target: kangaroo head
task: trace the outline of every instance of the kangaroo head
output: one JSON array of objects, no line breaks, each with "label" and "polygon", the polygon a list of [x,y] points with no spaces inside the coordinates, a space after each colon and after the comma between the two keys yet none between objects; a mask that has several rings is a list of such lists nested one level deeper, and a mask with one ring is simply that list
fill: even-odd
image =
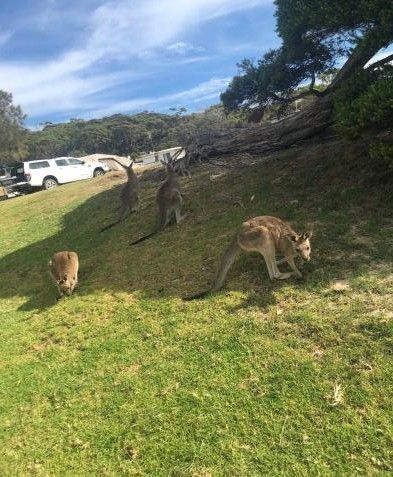
[{"label": "kangaroo head", "polygon": [[176,175],[175,169],[174,168],[172,162],[168,162],[164,165],[166,166],[166,171],[168,176],[171,176]]},{"label": "kangaroo head", "polygon": [[166,173],[167,177],[177,177],[177,174],[174,167],[172,162],[166,162],[165,165]]},{"label": "kangaroo head", "polygon": [[311,253],[311,245],[310,240],[312,236],[312,232],[306,232],[298,236],[296,235],[291,235],[290,238],[293,247],[296,252],[305,260],[309,261]]},{"label": "kangaroo head", "polygon": [[75,280],[73,279],[69,279],[65,274],[62,279],[57,280],[57,283],[59,288],[62,292],[68,296],[70,296],[72,293],[75,282]]}]

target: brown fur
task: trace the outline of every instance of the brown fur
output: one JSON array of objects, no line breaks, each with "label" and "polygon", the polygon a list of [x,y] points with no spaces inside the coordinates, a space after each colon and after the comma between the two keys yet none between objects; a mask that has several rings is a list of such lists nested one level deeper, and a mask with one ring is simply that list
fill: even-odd
[{"label": "brown fur", "polygon": [[[267,216],[260,216],[248,220],[242,224],[222,258],[213,285],[210,290],[190,297],[188,299],[198,298],[218,290],[222,287],[227,274],[235,259],[241,251],[250,252],[259,252],[264,258],[268,271],[270,279],[286,279],[293,275],[302,277],[302,274],[296,266],[294,259],[299,256],[306,260],[309,260],[311,251],[310,240],[312,233],[297,234],[290,225],[278,218]],[[278,268],[277,263],[287,262],[294,272],[281,273]],[[285,258],[277,262],[276,255],[281,255]]]},{"label": "brown fur", "polygon": [[48,264],[50,274],[57,286],[60,295],[59,298],[65,295],[71,296],[78,281],[78,277],[79,261],[77,253],[70,251],[62,251],[54,254]]}]

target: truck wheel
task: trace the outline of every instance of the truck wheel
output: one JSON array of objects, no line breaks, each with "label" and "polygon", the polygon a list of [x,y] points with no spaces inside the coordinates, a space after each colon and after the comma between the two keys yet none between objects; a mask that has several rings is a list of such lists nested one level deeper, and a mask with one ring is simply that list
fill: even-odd
[{"label": "truck wheel", "polygon": [[53,177],[46,177],[43,181],[43,189],[46,190],[53,188],[58,186],[58,181]]}]

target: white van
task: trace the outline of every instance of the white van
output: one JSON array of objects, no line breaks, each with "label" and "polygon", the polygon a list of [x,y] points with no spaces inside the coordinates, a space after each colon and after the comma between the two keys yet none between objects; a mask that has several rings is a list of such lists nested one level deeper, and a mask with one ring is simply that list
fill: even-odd
[{"label": "white van", "polygon": [[26,180],[31,187],[39,187],[45,189],[49,189],[55,187],[60,184],[86,179],[102,175],[111,169],[105,163],[97,161],[93,161],[88,163],[79,159],[71,157],[60,157],[52,159],[37,160],[24,162],[24,172]]}]

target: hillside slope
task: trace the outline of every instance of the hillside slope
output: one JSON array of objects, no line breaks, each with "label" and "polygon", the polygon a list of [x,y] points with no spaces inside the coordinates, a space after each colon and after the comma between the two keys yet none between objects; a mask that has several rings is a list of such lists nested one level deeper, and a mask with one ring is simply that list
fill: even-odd
[{"label": "hillside slope", "polygon": [[[393,304],[393,246],[392,185],[379,182],[370,174],[362,146],[333,141],[314,146],[300,147],[272,157],[219,157],[223,166],[200,166],[192,178],[183,179],[186,209],[191,215],[182,223],[133,248],[128,242],[151,230],[155,223],[154,198],[159,172],[143,176],[141,210],[123,224],[99,235],[98,231],[116,209],[121,175],[109,175],[0,203],[0,475],[106,475],[172,476],[387,475],[393,470],[392,433],[393,370],[391,365]],[[296,231],[314,230],[312,261],[304,266],[305,279],[270,283],[263,260],[257,255],[242,255],[232,267],[224,290],[212,297],[185,303],[180,297],[204,289],[212,279],[217,261],[237,225],[249,216],[272,214],[291,221]],[[81,258],[80,285],[74,297],[55,303],[56,292],[45,267],[54,250],[75,249]]]}]

